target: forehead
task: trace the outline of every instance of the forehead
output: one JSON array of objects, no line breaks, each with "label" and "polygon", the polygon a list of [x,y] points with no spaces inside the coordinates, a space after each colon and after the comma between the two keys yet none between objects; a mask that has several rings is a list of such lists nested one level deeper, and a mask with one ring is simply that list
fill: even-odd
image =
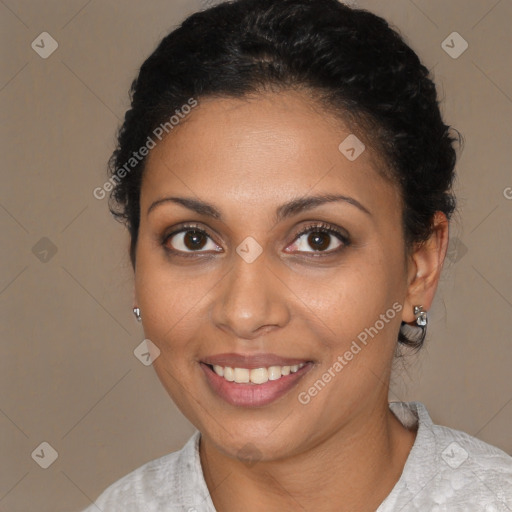
[{"label": "forehead", "polygon": [[304,94],[296,92],[264,94],[244,99],[220,98],[206,98],[167,136],[150,152],[146,165],[141,201],[142,208],[163,195],[180,193],[190,196],[208,196],[226,202],[231,198],[239,203],[268,206],[310,192],[354,194],[362,201],[373,202],[379,199],[391,199],[396,206],[396,189],[378,173],[379,158],[366,142],[364,135],[360,133],[356,136],[339,118],[329,115]]}]

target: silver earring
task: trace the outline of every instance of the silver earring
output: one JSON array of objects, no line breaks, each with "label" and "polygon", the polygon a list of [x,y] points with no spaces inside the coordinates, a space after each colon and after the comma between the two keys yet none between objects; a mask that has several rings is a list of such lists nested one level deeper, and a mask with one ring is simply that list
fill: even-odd
[{"label": "silver earring", "polygon": [[414,306],[414,314],[416,317],[416,323],[419,327],[423,328],[427,326],[428,320],[426,311],[424,311],[422,306]]},{"label": "silver earring", "polygon": [[133,310],[133,312],[135,316],[137,321],[139,322],[143,321],[142,320],[140,312],[140,309],[138,307],[134,307]]}]

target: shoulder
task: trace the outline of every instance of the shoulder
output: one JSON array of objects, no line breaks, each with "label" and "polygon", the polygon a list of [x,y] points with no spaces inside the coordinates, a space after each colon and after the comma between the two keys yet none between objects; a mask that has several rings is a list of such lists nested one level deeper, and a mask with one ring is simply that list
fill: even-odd
[{"label": "shoulder", "polygon": [[440,510],[455,510],[454,506],[465,507],[464,510],[507,511],[512,508],[512,457],[496,447],[486,443],[464,432],[438,425],[434,425],[433,430],[436,441],[436,448],[434,460],[432,467],[432,479],[429,485],[433,505],[438,506]]},{"label": "shoulder", "polygon": [[[418,420],[418,428],[417,437],[406,464],[401,478],[388,499],[396,505],[406,501],[410,503],[410,510],[429,510],[444,511],[459,510],[506,511],[512,509],[512,457],[500,449],[464,432],[433,423],[424,405],[418,402],[405,404]],[[379,512],[389,510],[383,507]]]},{"label": "shoulder", "polygon": [[143,465],[121,478],[105,489],[92,505],[82,512],[97,512],[98,509],[107,512],[133,512],[137,511],[154,512],[164,510],[187,512],[194,510],[195,504],[194,493],[201,494],[202,474],[197,449],[200,436],[200,432],[195,432],[180,451],[174,452],[153,460]]},{"label": "shoulder", "polygon": [[489,478],[499,479],[503,475],[503,480],[512,485],[512,457],[504,451],[465,432],[437,424],[433,424],[423,404],[418,404],[419,412],[424,418],[424,425],[432,430],[436,449],[436,460],[444,470],[450,473],[459,468],[466,468],[476,475],[481,476],[483,482]]},{"label": "shoulder", "polygon": [[459,485],[465,483],[466,493],[470,494],[477,489],[484,493],[489,493],[493,499],[496,498],[505,497],[505,490],[510,505],[512,505],[512,457],[502,450],[462,431],[434,424],[433,428],[437,443],[439,455],[437,459],[441,473],[445,479]]}]

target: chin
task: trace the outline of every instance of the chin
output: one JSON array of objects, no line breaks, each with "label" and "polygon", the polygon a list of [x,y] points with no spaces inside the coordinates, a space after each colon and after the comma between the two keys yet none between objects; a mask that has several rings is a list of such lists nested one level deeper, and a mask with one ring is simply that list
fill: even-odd
[{"label": "chin", "polygon": [[[293,425],[287,420],[279,420],[275,419],[256,422],[252,420],[238,421],[234,419],[230,422],[225,422],[221,425],[210,423],[206,426],[198,429],[215,444],[216,448],[227,456],[240,460],[249,464],[258,461],[262,462],[275,460],[289,456],[291,452],[295,451],[297,446],[306,441],[308,436],[304,434],[304,423]],[[298,432],[306,438],[303,440],[296,438]]]}]

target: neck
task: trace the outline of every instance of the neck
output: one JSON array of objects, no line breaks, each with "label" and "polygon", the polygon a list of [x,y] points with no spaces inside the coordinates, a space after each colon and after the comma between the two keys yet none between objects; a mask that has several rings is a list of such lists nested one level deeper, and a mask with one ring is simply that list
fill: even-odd
[{"label": "neck", "polygon": [[261,461],[249,465],[221,453],[208,438],[201,436],[200,454],[205,479],[213,501],[218,512],[276,510],[286,510],[292,507],[304,510],[321,510],[327,512],[375,511],[390,492],[399,479],[416,435],[401,424],[390,410],[387,401],[382,406],[362,415],[317,445],[295,456],[275,461]]}]

